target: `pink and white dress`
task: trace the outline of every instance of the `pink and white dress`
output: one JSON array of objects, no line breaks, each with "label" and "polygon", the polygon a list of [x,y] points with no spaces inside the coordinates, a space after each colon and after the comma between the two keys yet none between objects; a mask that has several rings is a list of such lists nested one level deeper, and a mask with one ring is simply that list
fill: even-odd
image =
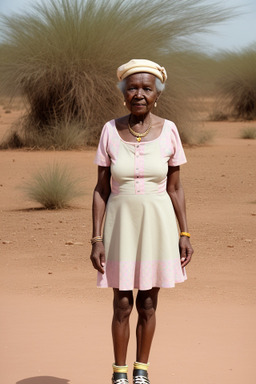
[{"label": "pink and white dress", "polygon": [[174,287],[176,283],[186,281],[186,273],[181,267],[179,249],[179,237],[175,214],[171,200],[166,191],[166,186],[168,166],[177,166],[185,163],[186,159],[177,128],[173,122],[165,120],[160,136],[152,141],[144,142],[126,142],[120,136],[115,125],[115,119],[104,124],[96,155],[95,163],[100,166],[111,167],[111,193],[107,203],[103,237],[106,255],[105,274],[98,273],[97,287],[112,287],[121,290],[131,290],[135,288],[142,290],[148,290],[154,287]]}]

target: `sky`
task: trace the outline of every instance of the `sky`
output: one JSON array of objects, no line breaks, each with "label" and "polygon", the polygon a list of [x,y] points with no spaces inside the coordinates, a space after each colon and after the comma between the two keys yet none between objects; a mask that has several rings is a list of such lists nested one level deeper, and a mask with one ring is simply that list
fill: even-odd
[{"label": "sky", "polygon": [[[206,34],[201,34],[198,37],[199,41],[206,47],[208,52],[212,53],[224,50],[236,51],[247,47],[256,42],[256,0],[225,0],[225,6],[233,8],[240,7],[238,16],[230,20],[217,25],[211,28],[211,32]],[[25,10],[28,11],[32,3],[37,1],[35,0],[0,0],[0,13],[7,15],[10,15],[15,12],[21,13]],[[214,0],[205,0],[205,3],[211,4],[215,2]]]}]

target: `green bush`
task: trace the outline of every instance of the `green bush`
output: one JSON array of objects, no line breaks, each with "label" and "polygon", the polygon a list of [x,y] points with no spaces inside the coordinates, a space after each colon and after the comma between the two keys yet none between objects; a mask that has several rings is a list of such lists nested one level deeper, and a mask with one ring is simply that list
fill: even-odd
[{"label": "green bush", "polygon": [[34,174],[31,179],[22,189],[29,200],[39,203],[46,209],[59,209],[68,207],[71,201],[75,198],[83,195],[84,193],[81,186],[82,179],[74,177],[71,169],[69,169],[65,166],[56,163],[52,165],[48,165],[45,169]]},{"label": "green bush", "polygon": [[0,49],[0,79],[3,86],[2,91],[21,94],[27,100],[28,109],[23,128],[26,132],[44,131],[46,127],[51,131],[53,122],[68,121],[74,119],[90,129],[86,142],[93,145],[97,142],[103,122],[126,113],[122,105],[122,97],[116,87],[116,67],[133,58],[146,58],[158,62],[166,67],[169,78],[167,88],[160,100],[158,110],[159,114],[176,122],[180,128],[182,135],[190,127],[188,113],[191,109],[188,98],[191,94],[193,80],[190,75],[191,64],[188,60],[188,55],[182,52],[191,46],[191,34],[205,31],[210,26],[227,19],[233,15],[233,11],[222,7],[216,2],[209,7],[204,0],[139,0],[105,0],[101,1],[89,0],[52,0],[48,3],[36,4],[33,10],[22,15],[7,16],[1,17],[2,42]]}]

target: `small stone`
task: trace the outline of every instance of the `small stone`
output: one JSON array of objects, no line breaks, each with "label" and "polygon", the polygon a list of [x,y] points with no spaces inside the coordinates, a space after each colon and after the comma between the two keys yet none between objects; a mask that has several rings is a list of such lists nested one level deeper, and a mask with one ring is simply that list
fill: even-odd
[{"label": "small stone", "polygon": [[11,241],[2,241],[2,244],[11,244]]},{"label": "small stone", "polygon": [[234,245],[227,245],[228,248],[234,248]]},{"label": "small stone", "polygon": [[68,241],[64,244],[67,245],[74,245],[74,242],[72,241]]}]

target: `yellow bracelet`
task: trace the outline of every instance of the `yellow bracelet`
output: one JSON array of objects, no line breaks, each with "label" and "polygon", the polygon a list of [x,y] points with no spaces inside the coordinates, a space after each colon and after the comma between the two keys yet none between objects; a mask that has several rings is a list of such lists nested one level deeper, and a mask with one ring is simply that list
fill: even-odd
[{"label": "yellow bracelet", "polygon": [[185,236],[189,238],[191,237],[190,233],[184,232],[180,232],[180,236]]},{"label": "yellow bracelet", "polygon": [[96,236],[92,238],[91,239],[90,241],[92,245],[96,243],[97,242],[102,242],[103,240],[102,236]]}]

